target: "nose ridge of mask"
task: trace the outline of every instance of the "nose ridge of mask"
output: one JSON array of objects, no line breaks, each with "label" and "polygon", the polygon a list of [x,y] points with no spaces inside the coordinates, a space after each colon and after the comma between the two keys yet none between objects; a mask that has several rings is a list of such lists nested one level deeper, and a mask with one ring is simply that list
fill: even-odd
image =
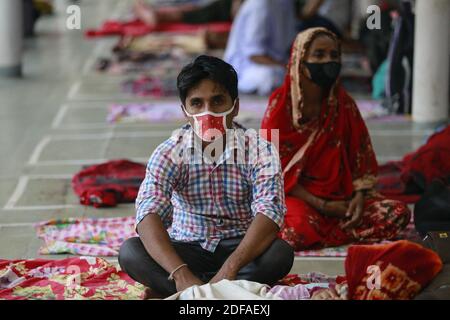
[{"label": "nose ridge of mask", "polygon": [[195,123],[194,128],[195,133],[204,141],[212,141],[212,137],[217,138],[225,133],[227,129],[226,119],[229,114],[234,110],[236,104],[236,100],[233,104],[232,108],[227,111],[220,113],[215,113],[210,111],[206,111],[201,113],[197,115],[192,115],[187,112],[183,105],[183,108],[188,116],[193,117]]}]

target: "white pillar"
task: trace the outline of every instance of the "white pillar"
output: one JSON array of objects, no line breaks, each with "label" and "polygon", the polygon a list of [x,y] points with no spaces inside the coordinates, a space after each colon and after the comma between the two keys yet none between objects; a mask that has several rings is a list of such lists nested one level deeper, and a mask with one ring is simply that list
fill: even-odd
[{"label": "white pillar", "polygon": [[22,51],[23,33],[22,31],[23,27],[22,20],[23,22],[22,0],[0,0],[0,76],[14,77],[21,76],[22,64]]},{"label": "white pillar", "polygon": [[447,120],[449,115],[449,68],[450,46],[449,42],[450,18],[450,1],[446,0],[416,0],[416,4],[414,59],[413,100],[413,108],[412,112],[413,120],[418,123],[425,123],[442,122]]}]

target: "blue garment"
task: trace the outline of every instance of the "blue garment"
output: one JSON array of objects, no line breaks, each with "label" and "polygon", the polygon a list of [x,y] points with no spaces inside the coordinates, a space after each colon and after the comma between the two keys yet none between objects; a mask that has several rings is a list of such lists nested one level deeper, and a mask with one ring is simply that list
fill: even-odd
[{"label": "blue garment", "polygon": [[295,6],[293,0],[246,0],[240,9],[233,23],[224,58],[229,63],[236,69],[239,79],[239,88],[241,92],[250,93],[255,91],[259,94],[266,95],[282,84],[286,70],[284,67],[258,64],[250,60],[251,55],[267,55],[277,61],[288,63],[291,45],[296,35],[296,23]]}]

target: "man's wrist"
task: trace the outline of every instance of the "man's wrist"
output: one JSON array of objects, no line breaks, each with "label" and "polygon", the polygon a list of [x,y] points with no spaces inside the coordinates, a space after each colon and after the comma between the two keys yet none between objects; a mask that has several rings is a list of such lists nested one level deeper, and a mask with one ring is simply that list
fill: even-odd
[{"label": "man's wrist", "polygon": [[174,274],[182,268],[187,267],[187,264],[184,263],[180,265],[173,270],[169,275],[168,280],[174,280],[173,275],[174,277]]},{"label": "man's wrist", "polygon": [[185,279],[192,274],[192,273],[188,267],[186,266],[178,270],[173,274],[173,278],[175,282]]},{"label": "man's wrist", "polygon": [[224,264],[222,268],[229,273],[233,274],[237,274],[240,269],[241,268],[239,263],[232,257],[234,256],[230,256],[229,258]]}]

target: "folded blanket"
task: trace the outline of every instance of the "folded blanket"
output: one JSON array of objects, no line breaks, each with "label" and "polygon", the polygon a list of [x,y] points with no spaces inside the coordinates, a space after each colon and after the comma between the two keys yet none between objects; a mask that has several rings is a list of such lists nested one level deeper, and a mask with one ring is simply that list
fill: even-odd
[{"label": "folded blanket", "polygon": [[194,286],[170,296],[167,300],[205,300],[203,299],[213,300],[309,300],[315,290],[322,289],[327,289],[336,285],[343,277],[331,277],[321,273],[310,273],[302,275],[288,275],[273,287],[255,282],[243,280],[225,280],[212,284],[206,284],[199,286]]},{"label": "folded blanket", "polygon": [[101,218],[97,219],[87,218],[74,218],[51,220],[36,224],[37,236],[44,241],[44,245],[40,249],[40,254],[68,254],[92,256],[117,256],[121,245],[126,239],[137,236],[135,229],[135,221],[134,217],[122,217],[120,218]]},{"label": "folded blanket", "polygon": [[450,180],[450,124],[435,133],[429,138],[425,144],[415,151],[405,155],[402,160],[389,162],[379,167],[379,176],[377,186],[377,190],[388,198],[402,200],[411,203],[417,202],[427,186],[435,179],[446,181]]},{"label": "folded blanket", "polygon": [[128,21],[110,20],[105,21],[98,29],[90,29],[85,32],[85,36],[89,38],[109,36],[141,36],[153,32],[171,32],[184,33],[195,32],[201,30],[210,30],[216,32],[227,32],[231,30],[231,22],[218,22],[203,24],[170,23],[162,23],[154,27],[150,26],[138,19]]},{"label": "folded blanket", "polygon": [[75,193],[79,196],[81,204],[87,205],[91,205],[95,207],[110,207],[115,206],[120,203],[134,202],[137,196],[140,185],[145,176],[146,165],[126,160],[112,160],[104,163],[87,167],[75,174],[72,180],[72,186]]},{"label": "folded blanket", "polygon": [[356,300],[407,300],[412,299],[439,273],[442,268],[442,261],[436,253],[417,244],[405,240],[401,240],[390,244],[374,245],[356,245],[349,248],[345,264],[346,276],[348,284],[350,298]]},{"label": "folded blanket", "polygon": [[281,299],[270,293],[270,287],[266,285],[254,282],[243,280],[237,280],[233,281],[227,280],[223,280],[213,284],[208,283],[200,286],[196,285],[175,294],[167,298],[166,300],[279,300]]}]

